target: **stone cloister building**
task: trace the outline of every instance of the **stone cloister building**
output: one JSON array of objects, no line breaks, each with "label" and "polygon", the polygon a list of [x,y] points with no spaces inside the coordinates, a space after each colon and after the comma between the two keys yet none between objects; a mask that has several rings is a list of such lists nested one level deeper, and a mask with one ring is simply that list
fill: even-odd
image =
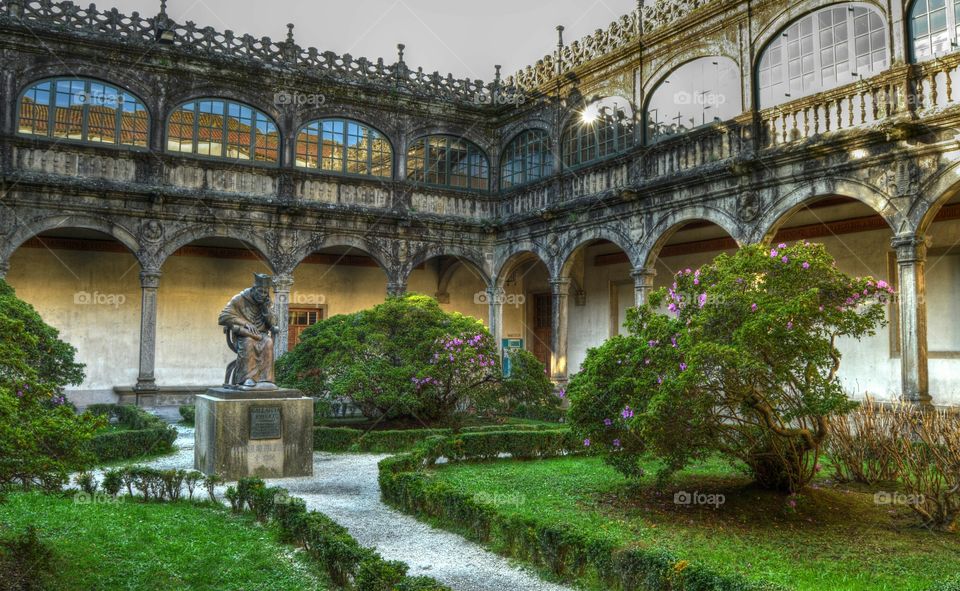
[{"label": "stone cloister building", "polygon": [[219,383],[229,354],[215,320],[220,307],[258,271],[276,275],[276,303],[289,325],[276,346],[285,352],[306,325],[330,315],[355,311],[407,290],[436,296],[444,308],[482,318],[506,346],[524,346],[548,362],[559,383],[577,370],[588,349],[621,330],[626,310],[681,270],[751,242],[823,241],[845,271],[888,280],[897,290],[888,327],[861,343],[844,343],[842,377],[850,395],[960,403],[960,223],[960,77],[957,38],[960,0],[939,7],[924,0],[833,2],[822,0],[657,0],[581,40],[564,42],[530,67],[487,83],[422,72],[398,57],[376,61],[300,47],[291,31],[282,42],[172,21],[163,7],[147,16],[47,0],[0,0],[0,196],[0,274],[77,348],[89,376],[71,395],[80,403],[103,398],[154,404]]}]

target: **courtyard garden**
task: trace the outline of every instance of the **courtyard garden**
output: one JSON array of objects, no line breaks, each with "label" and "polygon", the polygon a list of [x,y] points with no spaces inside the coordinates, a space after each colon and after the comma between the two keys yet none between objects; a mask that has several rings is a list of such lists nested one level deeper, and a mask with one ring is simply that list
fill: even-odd
[{"label": "courtyard garden", "polygon": [[[627,332],[591,349],[580,371],[563,388],[552,384],[543,365],[528,352],[512,353],[508,374],[491,335],[478,319],[443,311],[433,298],[408,294],[355,314],[336,316],[304,330],[300,344],[277,362],[280,383],[315,398],[314,476],[275,482],[250,478],[231,483],[193,471],[193,408],[181,408],[182,424],[172,426],[143,409],[101,404],[77,413],[63,393],[83,376],[72,349],[2,282],[0,291],[0,589],[325,589],[367,591],[510,589],[662,591],[948,591],[960,588],[960,412],[851,400],[839,386],[837,340],[862,338],[880,327],[892,289],[882,281],[844,275],[821,245],[748,246],[695,270],[681,270],[674,284],[628,314]],[[332,409],[348,403],[357,413],[340,419]]]}]

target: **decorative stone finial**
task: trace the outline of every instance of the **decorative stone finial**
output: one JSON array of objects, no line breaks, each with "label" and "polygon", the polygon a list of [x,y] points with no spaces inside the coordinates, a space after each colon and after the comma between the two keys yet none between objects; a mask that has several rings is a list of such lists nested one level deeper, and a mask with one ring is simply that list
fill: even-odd
[{"label": "decorative stone finial", "polygon": [[166,9],[167,7],[167,0],[161,0],[160,3],[160,15],[166,17],[167,15]]},{"label": "decorative stone finial", "polygon": [[565,27],[562,25],[557,25],[556,29],[558,33],[558,49],[562,49],[564,47],[563,34]]},{"label": "decorative stone finial", "polygon": [[294,24],[292,23],[288,23],[287,26],[288,30],[287,37],[287,43],[292,44],[294,43]]},{"label": "decorative stone finial", "polygon": [[398,63],[403,63],[404,61],[404,54],[405,46],[402,42],[397,45],[398,53]]},{"label": "decorative stone finial", "polygon": [[501,65],[495,65],[495,82],[498,86],[501,80]]}]

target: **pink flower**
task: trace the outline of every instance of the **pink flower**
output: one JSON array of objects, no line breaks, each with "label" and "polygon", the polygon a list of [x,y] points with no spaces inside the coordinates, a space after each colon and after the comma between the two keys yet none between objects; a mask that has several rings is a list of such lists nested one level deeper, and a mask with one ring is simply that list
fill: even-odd
[{"label": "pink flower", "polygon": [[783,263],[787,263],[789,262],[789,258],[787,256],[783,256],[781,260]]},{"label": "pink flower", "polygon": [[607,418],[603,420],[604,424],[604,425],[608,427],[612,425],[612,420],[608,418]]},{"label": "pink flower", "polygon": [[621,441],[618,439],[614,439],[613,442],[613,446],[618,448],[621,447]]},{"label": "pink flower", "polygon": [[802,268],[805,270],[810,268],[810,264],[807,262],[803,262],[802,264]]},{"label": "pink flower", "polygon": [[792,321],[787,323],[787,330],[792,330],[794,325],[793,326],[793,322]]},{"label": "pink flower", "polygon": [[585,447],[589,447],[591,444],[591,442],[589,438],[585,439],[584,439],[583,443]]},{"label": "pink flower", "polygon": [[770,253],[770,257],[772,258],[776,258],[779,254],[777,250],[775,249],[771,249]]},{"label": "pink flower", "polygon": [[681,372],[685,371],[687,368],[687,363],[686,365],[683,361],[679,364],[679,368]]},{"label": "pink flower", "polygon": [[758,305],[755,303],[754,302],[751,306],[751,310],[755,313],[758,309]]},{"label": "pink flower", "polygon": [[706,303],[707,299],[707,295],[708,294],[704,293],[698,297],[698,304],[700,308],[703,308]]},{"label": "pink flower", "polygon": [[782,243],[778,244],[778,246],[779,249],[783,249],[787,247],[787,244],[785,243]]}]

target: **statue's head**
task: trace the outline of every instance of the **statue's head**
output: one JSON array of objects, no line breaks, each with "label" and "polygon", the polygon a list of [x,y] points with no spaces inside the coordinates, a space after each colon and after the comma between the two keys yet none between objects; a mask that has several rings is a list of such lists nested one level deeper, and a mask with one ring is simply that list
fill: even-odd
[{"label": "statue's head", "polygon": [[259,303],[262,303],[268,301],[270,297],[270,292],[272,285],[272,278],[270,275],[255,273],[254,276],[254,283],[252,290],[253,299]]}]

